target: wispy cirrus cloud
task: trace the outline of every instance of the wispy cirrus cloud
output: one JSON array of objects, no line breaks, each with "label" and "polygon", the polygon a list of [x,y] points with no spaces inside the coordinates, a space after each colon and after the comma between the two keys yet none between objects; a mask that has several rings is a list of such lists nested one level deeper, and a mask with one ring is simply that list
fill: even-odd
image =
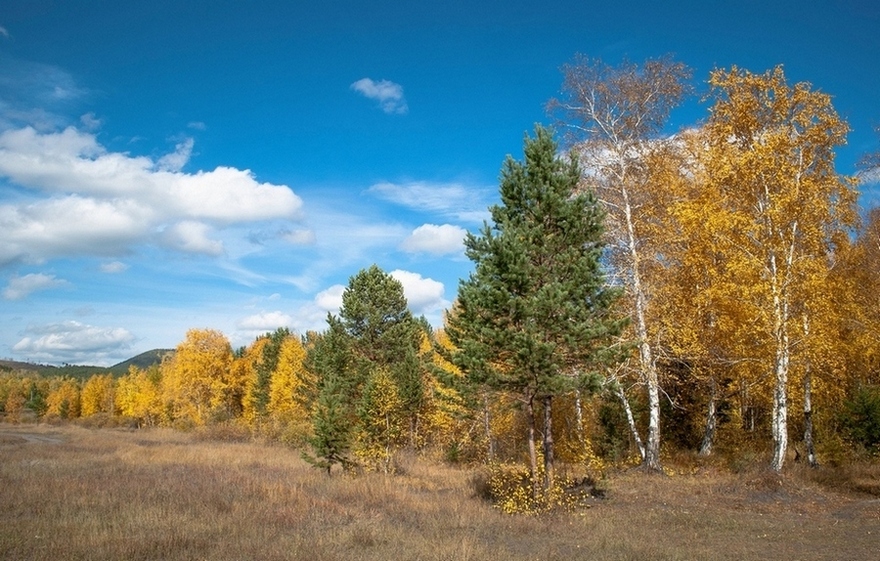
[{"label": "wispy cirrus cloud", "polygon": [[403,91],[403,87],[399,84],[386,80],[375,81],[369,78],[363,78],[351,84],[350,88],[368,98],[377,101],[381,109],[388,114],[404,114],[408,113],[408,106]]},{"label": "wispy cirrus cloud", "polygon": [[35,273],[22,276],[13,276],[10,280],[7,286],[3,291],[3,298],[9,300],[20,300],[25,298],[33,292],[55,288],[67,285],[67,281],[61,279],[57,279],[54,275],[49,275],[41,273]]},{"label": "wispy cirrus cloud", "polygon": [[459,183],[438,183],[425,181],[401,182],[400,183],[382,182],[372,185],[367,192],[379,198],[414,210],[432,213],[467,222],[481,222],[489,217],[488,209],[490,195],[495,192],[495,188]]},{"label": "wispy cirrus cloud", "polygon": [[80,116],[80,122],[86,130],[90,131],[94,131],[100,128],[102,124],[102,120],[96,117],[96,116],[93,112],[89,112]]},{"label": "wispy cirrus cloud", "polygon": [[61,68],[47,64],[21,60],[0,53],[0,66],[3,70],[0,74],[0,127],[7,128],[17,126],[32,126],[40,130],[50,130],[68,123],[68,119],[62,115],[69,112],[72,107],[90,95],[89,90],[78,85],[71,74]]}]

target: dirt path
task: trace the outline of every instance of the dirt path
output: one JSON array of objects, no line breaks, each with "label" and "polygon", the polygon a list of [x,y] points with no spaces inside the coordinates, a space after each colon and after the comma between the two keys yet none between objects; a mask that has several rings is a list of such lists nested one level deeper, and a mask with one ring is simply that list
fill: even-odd
[{"label": "dirt path", "polygon": [[16,427],[0,426],[0,446],[5,445],[24,444],[28,443],[37,444],[61,444],[64,440],[56,434],[39,432],[35,431],[29,427]]}]

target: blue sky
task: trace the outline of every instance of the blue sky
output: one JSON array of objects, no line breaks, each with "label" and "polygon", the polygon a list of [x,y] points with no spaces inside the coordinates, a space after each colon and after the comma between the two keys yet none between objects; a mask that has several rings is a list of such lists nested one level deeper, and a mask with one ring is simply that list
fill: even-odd
[{"label": "blue sky", "polygon": [[[880,120],[880,7],[870,1],[602,2],[474,2],[339,1],[309,2],[4,0],[0,13],[0,357],[51,363],[111,364],[152,348],[177,346],[191,327],[223,330],[234,346],[249,344],[258,334],[284,326],[300,331],[324,328],[327,311],[336,311],[347,278],[374,262],[403,282],[412,310],[438,324],[472,265],[462,254],[463,232],[478,229],[496,198],[498,172],[506,155],[520,157],[524,134],[538,123],[550,123],[543,105],[558,93],[562,79],[559,68],[579,52],[612,63],[671,55],[693,68],[695,85],[700,91],[711,69],[735,64],[758,73],[783,63],[789,81],[806,81],[834,96],[835,107],[853,129],[847,146],[838,150],[838,170],[852,175],[859,155],[880,148],[873,128]],[[674,128],[696,124],[707,112],[697,97],[674,114]],[[877,183],[863,184],[862,205],[880,204]]]}]

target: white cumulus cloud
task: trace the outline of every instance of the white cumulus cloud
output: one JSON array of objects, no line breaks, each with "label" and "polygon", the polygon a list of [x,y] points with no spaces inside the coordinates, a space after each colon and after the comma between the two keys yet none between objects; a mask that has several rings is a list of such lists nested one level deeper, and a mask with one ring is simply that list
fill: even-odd
[{"label": "white cumulus cloud", "polygon": [[68,321],[28,329],[28,335],[13,346],[13,352],[26,354],[33,359],[56,363],[61,362],[76,362],[87,360],[92,364],[104,362],[112,356],[123,360],[135,339],[134,335],[124,328],[109,328],[93,326],[74,321]]},{"label": "white cumulus cloud", "polygon": [[450,303],[444,299],[444,286],[441,282],[428,278],[424,278],[420,274],[402,270],[394,270],[389,274],[401,283],[410,309],[415,315],[426,314],[448,307]]},{"label": "white cumulus cloud", "polygon": [[463,228],[448,224],[441,225],[425,224],[415,229],[401,244],[400,248],[404,251],[414,253],[429,253],[435,255],[444,255],[457,253],[462,250],[462,242],[467,232]]},{"label": "white cumulus cloud", "polygon": [[40,262],[53,257],[76,255],[120,255],[138,244],[151,243],[154,232],[165,231],[176,236],[173,246],[179,250],[218,255],[223,251],[220,242],[207,238],[208,225],[221,229],[234,225],[279,220],[295,221],[302,218],[302,201],[288,186],[257,182],[250,171],[221,166],[211,171],[181,172],[193,152],[193,139],[183,139],[173,151],[157,160],[106,150],[93,135],[70,127],[60,132],[41,133],[30,127],[4,131],[0,136],[0,176],[30,190],[30,198],[4,203],[0,194],[0,231],[4,232],[0,245],[0,265],[14,261]]},{"label": "white cumulus cloud", "polygon": [[325,312],[337,313],[342,306],[342,296],[346,288],[345,286],[336,284],[320,292],[315,296],[314,301],[315,305],[320,309]]},{"label": "white cumulus cloud", "polygon": [[330,287],[320,292],[310,301],[303,301],[297,306],[292,315],[292,328],[299,333],[306,333],[310,331],[324,331],[327,327],[326,321],[328,313],[337,314],[342,305],[342,297],[345,287],[338,284]]},{"label": "white cumulus cloud", "polygon": [[241,330],[256,332],[268,332],[273,331],[281,327],[290,327],[293,321],[291,316],[279,311],[265,312],[248,316],[242,319],[237,323],[237,327]]},{"label": "white cumulus cloud", "polygon": [[20,300],[37,291],[55,288],[66,285],[68,282],[61,279],[57,279],[54,275],[50,275],[39,273],[34,274],[28,274],[20,277],[18,276],[12,277],[3,292],[3,297],[8,300]]},{"label": "white cumulus cloud", "polygon": [[176,249],[189,253],[197,253],[215,256],[223,254],[224,250],[223,245],[221,241],[209,239],[210,227],[203,223],[192,221],[183,221],[168,228],[164,233],[163,237],[166,244]]},{"label": "white cumulus cloud", "polygon": [[363,78],[351,84],[350,88],[370,99],[377,101],[380,107],[385,113],[392,114],[406,114],[408,111],[408,106],[403,93],[402,85],[386,80],[375,81],[369,78]]}]

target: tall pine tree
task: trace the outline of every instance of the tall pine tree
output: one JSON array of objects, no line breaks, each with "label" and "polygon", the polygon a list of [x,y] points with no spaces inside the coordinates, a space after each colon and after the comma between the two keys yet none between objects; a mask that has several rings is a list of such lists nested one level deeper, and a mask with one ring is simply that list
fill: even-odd
[{"label": "tall pine tree", "polygon": [[544,414],[543,439],[544,489],[553,484],[552,397],[578,388],[598,365],[612,357],[611,339],[620,332],[625,322],[611,312],[619,292],[606,284],[601,268],[603,223],[603,213],[592,194],[575,192],[581,175],[576,161],[560,159],[551,132],[538,126],[534,139],[526,137],[524,163],[508,158],[502,170],[500,185],[501,204],[490,208],[493,225],[486,224],[479,235],[468,234],[465,243],[467,256],[475,263],[475,271],[459,285],[457,313],[448,315],[447,333],[458,350],[453,359],[473,382],[495,390],[516,392],[524,404],[528,425],[529,455],[534,494],[539,492],[537,457],[535,438],[537,405],[542,406]]}]

